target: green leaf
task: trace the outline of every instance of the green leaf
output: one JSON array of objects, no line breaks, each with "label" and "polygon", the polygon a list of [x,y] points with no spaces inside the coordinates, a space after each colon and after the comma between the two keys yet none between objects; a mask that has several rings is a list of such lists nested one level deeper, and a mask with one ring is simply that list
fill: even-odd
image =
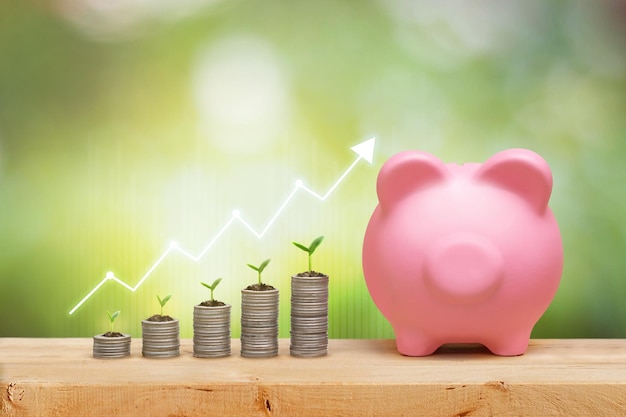
[{"label": "green leaf", "polygon": [[265,260],[264,260],[258,268],[259,269],[257,269],[259,273],[263,272],[263,271],[267,266],[270,263],[271,259],[267,259]]},{"label": "green leaf", "polygon": [[201,285],[211,290],[215,290],[215,289],[219,284],[222,280],[222,278],[220,277],[212,282],[211,284],[206,284],[208,283],[201,282]]},{"label": "green leaf", "polygon": [[220,278],[218,278],[213,282],[209,288],[215,290],[215,289],[219,284],[222,280],[221,276]]},{"label": "green leaf", "polygon": [[119,315],[120,313],[120,311],[117,311],[112,314],[108,311],[107,310],[107,314],[111,323],[113,323]]},{"label": "green leaf", "polygon": [[169,301],[172,296],[171,294],[169,295],[168,295],[162,299],[157,295],[157,298],[162,308],[163,307],[164,307],[167,302]]},{"label": "green leaf", "polygon": [[293,242],[291,243],[300,249],[306,252],[309,252],[309,248],[301,244],[296,242]]},{"label": "green leaf", "polygon": [[259,267],[257,267],[251,264],[247,264],[247,266],[258,272],[260,272]]},{"label": "green leaf", "polygon": [[324,236],[320,236],[313,240],[308,249],[309,254],[313,254],[317,248],[322,242],[324,240]]}]

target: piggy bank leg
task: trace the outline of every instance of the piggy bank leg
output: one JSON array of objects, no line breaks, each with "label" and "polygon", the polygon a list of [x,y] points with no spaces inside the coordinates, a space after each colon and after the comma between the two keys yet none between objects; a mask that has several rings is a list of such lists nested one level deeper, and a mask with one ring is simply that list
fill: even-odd
[{"label": "piggy bank leg", "polygon": [[524,354],[528,346],[530,338],[530,330],[524,330],[513,333],[500,334],[498,337],[483,343],[493,354],[501,356],[518,356]]},{"label": "piggy bank leg", "polygon": [[396,337],[396,342],[397,350],[402,354],[408,356],[427,356],[433,354],[442,344],[432,339],[413,329],[398,328],[394,326],[394,330]]}]

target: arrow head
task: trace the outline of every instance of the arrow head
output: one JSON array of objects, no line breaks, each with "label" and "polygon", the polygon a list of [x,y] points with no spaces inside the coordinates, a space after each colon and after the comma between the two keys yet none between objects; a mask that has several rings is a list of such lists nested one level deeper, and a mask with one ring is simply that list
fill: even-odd
[{"label": "arrow head", "polygon": [[354,152],[358,154],[361,158],[365,159],[368,163],[372,164],[376,138],[374,137],[359,144],[352,147],[351,148]]}]

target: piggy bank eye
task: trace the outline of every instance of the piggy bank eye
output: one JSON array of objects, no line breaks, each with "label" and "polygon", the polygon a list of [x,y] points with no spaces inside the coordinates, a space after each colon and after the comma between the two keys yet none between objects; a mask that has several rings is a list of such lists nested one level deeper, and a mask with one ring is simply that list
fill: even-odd
[{"label": "piggy bank eye", "polygon": [[380,171],[377,182],[377,192],[381,206],[384,208],[388,208],[392,207],[405,197],[415,191],[446,179],[449,174],[449,170],[439,159],[432,155],[424,152],[416,151],[406,151],[395,155],[388,160],[383,166]]},{"label": "piggy bank eye", "polygon": [[534,152],[526,149],[509,149],[495,155],[482,165],[476,175],[480,179],[515,193],[527,201],[537,212],[542,213],[547,207],[552,189],[552,176],[549,166],[543,158]]}]

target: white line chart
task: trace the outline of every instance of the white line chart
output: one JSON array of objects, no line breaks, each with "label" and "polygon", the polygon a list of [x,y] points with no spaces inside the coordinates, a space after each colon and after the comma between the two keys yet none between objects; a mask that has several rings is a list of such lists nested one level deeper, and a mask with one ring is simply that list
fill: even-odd
[{"label": "white line chart", "polygon": [[345,170],[325,194],[321,195],[309,188],[300,180],[295,181],[294,187],[263,228],[259,231],[247,222],[241,215],[240,210],[233,210],[230,217],[198,255],[194,255],[183,248],[176,242],[170,242],[169,246],[157,259],[136,284],[132,286],[120,279],[111,271],[107,272],[104,278],[69,311],[69,315],[72,315],[104,285],[108,282],[112,281],[132,292],[136,292],[165,259],[173,252],[177,251],[195,262],[199,262],[236,220],[240,223],[255,236],[260,239],[265,235],[296,195],[301,191],[305,192],[322,201],[326,200],[344,180],[359,162],[361,158],[371,164],[373,160],[373,156],[376,138],[373,137],[350,148],[358,155],[351,165]]}]

